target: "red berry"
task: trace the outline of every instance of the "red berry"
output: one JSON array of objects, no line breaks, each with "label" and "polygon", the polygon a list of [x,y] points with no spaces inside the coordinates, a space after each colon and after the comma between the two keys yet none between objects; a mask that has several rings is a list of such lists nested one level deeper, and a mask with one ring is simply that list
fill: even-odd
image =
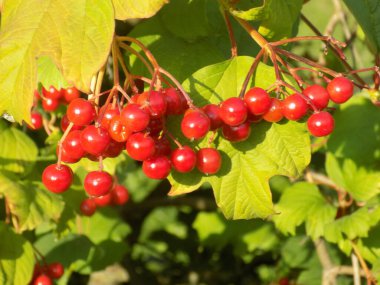
[{"label": "red berry", "polygon": [[154,118],[152,119],[151,119],[149,124],[147,128],[148,132],[153,136],[160,134],[163,129],[164,125],[163,120],[162,118]]},{"label": "red berry", "polygon": [[63,147],[66,153],[66,155],[70,157],[75,160],[75,159],[79,159],[83,157],[86,153],[81,144],[81,131],[76,130],[69,133],[63,142]]},{"label": "red berry", "polygon": [[294,94],[284,99],[282,103],[282,112],[285,117],[289,120],[293,120],[295,121],[300,119],[306,114],[308,110],[308,106],[307,102],[303,99],[301,95],[297,94]]},{"label": "red berry", "polygon": [[217,173],[220,170],[221,166],[222,159],[220,153],[216,149],[212,148],[201,148],[197,153],[197,165],[196,165],[199,171],[205,174],[210,175]]},{"label": "red berry", "polygon": [[251,123],[259,123],[262,119],[262,115],[255,115],[250,112],[248,112],[247,121]]},{"label": "red berry", "polygon": [[271,105],[271,98],[267,92],[263,89],[258,87],[254,87],[249,90],[248,91],[244,96],[244,100],[250,112],[255,115],[261,115],[267,112],[269,109]]},{"label": "red berry", "polygon": [[61,193],[67,190],[70,186],[72,182],[73,178],[73,173],[70,167],[63,165],[58,166],[58,164],[52,164],[45,168],[42,175],[42,181],[46,188],[50,191],[54,193]]},{"label": "red berry", "polygon": [[222,129],[222,133],[224,137],[228,140],[232,142],[238,142],[246,140],[249,136],[251,131],[250,123],[248,122],[243,123],[243,124],[236,126],[223,125]]},{"label": "red berry", "polygon": [[111,191],[112,200],[112,204],[117,205],[122,205],[126,203],[129,199],[129,193],[126,187],[125,187],[121,185],[116,185]]},{"label": "red berry", "polygon": [[185,114],[183,120],[182,118],[181,126],[182,134],[189,139],[199,139],[205,136],[209,130],[210,128],[210,120],[206,114],[203,111],[199,110],[188,110]]},{"label": "red berry", "polygon": [[104,157],[107,157],[114,158],[120,155],[125,148],[125,143],[121,142],[117,142],[113,140],[112,139],[108,146],[104,153],[103,152]]},{"label": "red berry", "polygon": [[49,112],[53,112],[58,109],[59,105],[59,101],[57,99],[47,98],[42,100],[42,106],[45,111]]},{"label": "red berry", "polygon": [[167,103],[167,108],[166,113],[169,115],[178,115],[183,113],[187,107],[187,103],[185,99],[181,93],[174,88],[168,88],[163,90],[165,99]]},{"label": "red berry", "polygon": [[58,279],[61,278],[64,273],[64,268],[62,264],[58,262],[55,262],[48,265],[48,273],[50,277],[54,279]]},{"label": "red berry", "polygon": [[206,115],[207,115],[210,120],[210,130],[215,130],[221,127],[223,123],[223,122],[219,115],[219,110],[220,110],[219,106],[218,106],[214,104],[207,104],[209,105],[205,105],[202,109]]},{"label": "red berry", "polygon": [[95,109],[92,103],[84,99],[80,98],[72,100],[68,106],[67,112],[68,120],[78,126],[85,126],[90,124],[95,118],[96,114]]},{"label": "red berry", "polygon": [[154,117],[161,117],[165,115],[166,114],[167,104],[166,100],[161,91],[148,91],[141,94],[140,95],[138,99],[138,103],[142,106],[146,106],[146,110],[148,110],[149,111],[151,116]]},{"label": "red berry", "polygon": [[171,157],[171,161],[174,169],[178,171],[179,172],[184,173],[189,172],[193,170],[196,164],[196,155],[195,151],[191,148],[187,146],[182,146],[184,147],[176,149],[172,152]]},{"label": "red berry", "polygon": [[107,148],[111,140],[111,138],[107,130],[101,127],[96,127],[93,125],[89,125],[91,126],[88,126],[84,129],[83,130],[81,134],[81,144],[84,150],[88,153],[92,155],[99,156],[103,154],[103,153]]},{"label": "red berry", "polygon": [[326,89],[323,87],[319,85],[312,85],[308,87],[303,91],[303,94],[309,98],[316,109],[321,110],[327,107],[327,106],[329,102],[329,95]]},{"label": "red berry", "polygon": [[38,112],[35,111],[31,113],[31,121],[32,125],[30,127],[28,124],[28,128],[32,130],[38,130],[42,128],[43,124],[43,119],[42,115]]},{"label": "red berry", "polygon": [[42,274],[40,275],[34,280],[33,285],[52,285],[53,283],[50,277],[45,274]]},{"label": "red berry", "polygon": [[275,98],[272,98],[271,101],[271,106],[269,110],[263,115],[263,119],[269,122],[271,122],[275,123],[281,121],[283,117],[282,108],[282,103],[279,99]]},{"label": "red berry", "polygon": [[66,89],[63,89],[62,91],[63,97],[66,103],[69,103],[75,99],[76,99],[80,97],[80,93],[79,90],[74,87],[70,87]]},{"label": "red berry", "polygon": [[42,89],[42,93],[45,98],[49,98],[54,100],[58,100],[62,97],[62,93],[53,86],[51,86],[47,89],[46,90],[43,86]]},{"label": "red berry", "polygon": [[96,209],[96,204],[93,199],[89,198],[83,200],[80,206],[80,210],[83,215],[87,216],[91,216],[95,213]]},{"label": "red berry", "polygon": [[109,129],[112,119],[116,117],[119,117],[120,113],[119,109],[117,108],[112,108],[112,105],[110,104],[107,106],[103,106],[99,111],[99,116],[103,116],[101,118],[100,124],[103,128],[108,129]]},{"label": "red berry", "polygon": [[171,169],[171,164],[169,159],[165,156],[156,156],[143,161],[142,169],[146,176],[152,179],[162,179],[166,178],[169,174]]},{"label": "red berry", "polygon": [[348,79],[344,77],[335,77],[327,86],[327,90],[330,96],[330,99],[334,102],[340,104],[344,103],[352,97],[353,93],[354,86],[352,82]]},{"label": "red berry", "polygon": [[[61,161],[65,163],[69,163],[69,164],[78,162],[81,159],[79,158],[74,158],[69,155],[68,154],[63,146],[62,145],[61,156]],[[57,157],[59,157],[59,146],[57,146],[56,151]]]},{"label": "red berry", "polygon": [[147,159],[151,157],[155,154],[155,142],[153,138],[149,136],[142,133],[133,133],[128,139],[126,145],[126,149],[131,158],[135,160],[142,161]]},{"label": "red berry", "polygon": [[111,192],[108,193],[102,196],[96,197],[93,198],[93,199],[97,206],[102,207],[103,207],[107,206],[111,204],[111,198],[112,200]]},{"label": "red berry", "polygon": [[334,127],[334,119],[330,113],[326,112],[318,112],[320,113],[315,113],[308,118],[307,124],[309,131],[313,136],[317,137],[326,136],[330,134],[333,131]]},{"label": "red berry", "polygon": [[[65,132],[70,123],[70,120],[69,122],[68,118],[66,114],[62,117],[60,125],[63,132]],[[84,127],[73,125],[71,129],[71,131],[78,130],[80,130]]]},{"label": "red berry", "polygon": [[150,118],[149,113],[140,107],[140,105],[136,104],[129,104],[125,107],[124,107],[120,115],[122,123],[131,131],[133,132],[137,132],[145,130],[149,123]]},{"label": "red berry", "polygon": [[111,138],[116,141],[119,142],[126,142],[131,133],[131,132],[126,126],[122,124],[120,116],[115,116],[111,121],[109,125],[108,131]]},{"label": "red berry", "polygon": [[91,196],[96,196],[96,197],[105,195],[109,193],[112,188],[113,184],[113,180],[112,176],[108,173],[104,171],[92,171],[87,174],[84,181],[84,188],[87,193]]},{"label": "red berry", "polygon": [[248,112],[247,107],[245,103],[242,99],[235,97],[231,97],[221,103],[219,113],[220,118],[222,119],[224,123],[228,125],[235,126],[239,125],[246,121]]},{"label": "red berry", "polygon": [[166,136],[163,136],[160,138],[155,139],[155,146],[156,150],[155,151],[155,155],[159,156],[163,155],[164,156],[169,156],[171,153],[171,146],[170,142]]}]

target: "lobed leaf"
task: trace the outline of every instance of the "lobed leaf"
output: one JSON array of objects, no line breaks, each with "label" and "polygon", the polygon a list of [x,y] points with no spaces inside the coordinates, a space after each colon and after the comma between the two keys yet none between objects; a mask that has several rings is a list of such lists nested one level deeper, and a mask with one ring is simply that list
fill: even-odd
[{"label": "lobed leaf", "polygon": [[148,18],[154,16],[161,8],[165,4],[169,2],[169,0],[112,0],[115,12],[115,18],[119,20],[124,20],[140,18]]}]

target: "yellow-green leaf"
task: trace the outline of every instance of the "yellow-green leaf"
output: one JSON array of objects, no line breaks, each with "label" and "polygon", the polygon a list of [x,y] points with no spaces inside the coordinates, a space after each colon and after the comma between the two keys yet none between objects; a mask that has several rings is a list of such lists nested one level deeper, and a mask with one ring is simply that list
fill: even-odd
[{"label": "yellow-green leaf", "polygon": [[115,12],[115,18],[120,20],[124,20],[138,18],[147,18],[151,17],[157,13],[163,5],[169,2],[168,0],[112,0],[114,6]]},{"label": "yellow-green leaf", "polygon": [[33,92],[37,85],[37,58],[41,56],[49,56],[57,66],[69,83],[84,91],[88,91],[91,78],[105,62],[109,51],[114,29],[114,13],[111,1],[79,0],[48,0],[44,1],[36,0],[12,0],[4,3],[1,20],[0,39],[0,65],[2,69],[0,76],[0,113],[9,112],[19,123],[23,120],[30,122],[30,110],[33,99]]}]

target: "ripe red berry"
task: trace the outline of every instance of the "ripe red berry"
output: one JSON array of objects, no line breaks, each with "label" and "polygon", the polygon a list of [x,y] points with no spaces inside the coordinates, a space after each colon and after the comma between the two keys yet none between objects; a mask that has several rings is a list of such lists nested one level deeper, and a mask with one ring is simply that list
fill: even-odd
[{"label": "ripe red berry", "polygon": [[105,158],[106,157],[114,158],[120,155],[125,148],[125,143],[121,142],[117,142],[113,140],[111,140],[107,148],[103,154]]},{"label": "ripe red berry", "polygon": [[84,150],[88,153],[92,155],[99,156],[106,150],[111,140],[111,138],[107,130],[101,127],[96,127],[93,125],[89,125],[91,126],[88,126],[84,129],[83,130],[81,134],[81,144]]},{"label": "ripe red berry", "polygon": [[223,125],[223,122],[219,115],[219,106],[218,106],[214,104],[207,104],[209,105],[205,105],[202,109],[206,115],[207,115],[210,120],[210,130],[215,130],[219,128]]},{"label": "ripe red berry", "polygon": [[152,118],[149,123],[148,128],[147,126],[147,131],[148,131],[150,135],[155,136],[160,134],[164,127],[164,125],[163,118]]},{"label": "ripe red berry", "polygon": [[171,157],[171,161],[174,169],[178,171],[179,172],[184,173],[189,172],[193,170],[196,164],[196,155],[195,151],[191,148],[187,146],[182,146],[184,147],[176,149],[172,152]]},{"label": "ripe red berry", "polygon": [[149,123],[150,117],[149,113],[140,107],[140,105],[136,104],[129,104],[125,107],[124,107],[120,115],[122,123],[131,131],[133,132],[137,132],[145,130]]},{"label": "ripe red berry", "polygon": [[147,91],[139,95],[138,102],[141,106],[146,106],[146,110],[148,110],[149,111],[151,116],[156,118],[164,116],[166,114],[167,104],[166,100],[161,91],[156,91],[152,90],[154,91]]},{"label": "ripe red berry", "polygon": [[43,86],[42,89],[42,93],[45,98],[48,98],[59,101],[58,100],[62,97],[62,95],[61,91],[56,89],[54,86],[51,86],[47,89],[46,90]]},{"label": "ripe red berry", "polygon": [[211,175],[216,173],[220,170],[222,161],[221,155],[220,155],[219,151],[213,148],[201,148],[197,153],[197,165],[196,165],[199,171],[207,175]]},{"label": "ripe red berry", "polygon": [[171,153],[171,145],[169,139],[165,136],[161,136],[163,137],[157,138],[155,140],[155,146],[156,150],[155,151],[155,155],[159,156],[163,155],[164,156],[169,156]]},{"label": "ripe red berry", "polygon": [[48,98],[46,98],[42,100],[42,106],[45,111],[49,112],[53,112],[58,109],[59,105],[59,101],[56,99]]},{"label": "ripe red berry", "polygon": [[[81,159],[79,158],[74,158],[69,155],[68,154],[63,146],[62,145],[61,156],[61,161],[69,164],[78,162]],[[56,154],[58,158],[59,156],[59,146],[57,146],[56,150]]]},{"label": "ripe red berry", "polygon": [[187,104],[186,100],[185,99],[181,93],[174,88],[168,88],[163,90],[165,99],[167,103],[167,108],[166,113],[169,115],[178,115],[183,113],[186,108]]},{"label": "ripe red berry", "polygon": [[110,192],[102,196],[96,197],[93,198],[94,201],[96,205],[100,207],[104,207],[110,205],[111,203],[112,196],[111,195],[112,189]]},{"label": "ripe red berry", "polygon": [[58,164],[52,164],[45,168],[42,175],[42,181],[46,188],[50,191],[54,193],[61,193],[67,190],[70,186],[72,182],[73,178],[73,173],[70,167],[63,165],[58,166]]},{"label": "ripe red berry", "polygon": [[87,193],[91,196],[96,196],[96,197],[105,195],[109,193],[112,188],[113,184],[113,180],[112,176],[108,173],[104,171],[92,171],[87,174],[84,181],[84,188]]},{"label": "ripe red berry", "polygon": [[269,122],[273,122],[273,123],[281,121],[283,117],[282,108],[282,103],[279,99],[275,98],[272,98],[271,101],[271,106],[269,110],[263,115],[263,119]]},{"label": "ripe red berry", "polygon": [[352,82],[348,79],[344,77],[335,77],[327,86],[327,90],[330,96],[330,99],[334,102],[340,104],[344,103],[352,97],[353,93],[354,86]]},{"label": "ripe red berry", "polygon": [[83,200],[80,206],[80,210],[83,215],[87,216],[91,216],[95,213],[96,209],[96,204],[93,199],[89,198]]},{"label": "ripe red berry", "polygon": [[120,112],[118,108],[113,108],[111,103],[107,106],[103,106],[99,111],[99,116],[102,116],[100,122],[100,124],[103,128],[108,129],[109,129],[112,119],[119,116],[120,114]]},{"label": "ripe red berry", "polygon": [[111,191],[112,200],[112,204],[117,205],[124,205],[129,199],[129,193],[127,189],[127,188],[122,185],[116,185]]},{"label": "ripe red berry", "polygon": [[195,110],[189,109],[185,114],[183,120],[182,118],[181,126],[182,134],[189,139],[199,139],[205,136],[209,130],[210,128],[210,120],[206,114],[203,111],[199,110]]},{"label": "ripe red berry", "polygon": [[309,130],[312,135],[317,137],[326,136],[330,134],[333,131],[334,127],[334,119],[330,113],[326,112],[318,112],[320,113],[315,113],[308,118],[307,125]]},{"label": "ripe red berry", "polygon": [[261,115],[267,112],[269,109],[271,105],[271,99],[268,93],[263,89],[258,87],[254,87],[249,90],[248,91],[244,96],[244,100],[250,112],[255,115]]},{"label": "ripe red berry", "polygon": [[228,125],[235,126],[239,125],[246,121],[247,117],[248,111],[247,107],[245,103],[242,99],[235,97],[231,97],[221,103],[219,113],[220,118],[222,119],[224,123]]},{"label": "ripe red berry", "polygon": [[126,145],[126,149],[131,158],[135,160],[142,161],[147,159],[151,157],[155,154],[155,143],[153,138],[148,135],[146,135],[142,133],[133,133],[128,139]]},{"label": "ripe red berry", "polygon": [[282,112],[285,117],[289,120],[293,120],[295,121],[300,119],[307,113],[308,109],[308,105],[306,101],[298,94],[294,94],[284,99],[282,103]]},{"label": "ripe red berry", "polygon": [[308,87],[303,91],[303,94],[309,98],[316,109],[321,110],[327,107],[327,106],[329,102],[329,95],[326,89],[323,87],[319,85],[312,85]]},{"label": "ripe red berry", "polygon": [[142,169],[146,176],[152,179],[162,179],[166,178],[169,174],[171,169],[171,164],[169,159],[165,156],[156,156],[154,157],[153,157],[143,161]]},{"label": "ripe red berry", "polygon": [[111,138],[116,141],[119,142],[126,142],[131,133],[131,132],[126,126],[122,124],[120,116],[115,116],[111,121],[109,125],[108,131]]},{"label": "ripe red berry", "polygon": [[48,265],[48,273],[50,277],[54,279],[58,279],[61,278],[64,273],[64,268],[62,264],[58,262],[54,262]]},{"label": "ripe red berry", "polygon": [[[66,114],[62,117],[60,124],[62,131],[65,132],[70,123],[70,120],[69,122],[68,118]],[[84,127],[73,125],[71,129],[71,131],[78,130],[80,130]]]},{"label": "ripe red berry", "polygon": [[68,120],[78,126],[85,126],[90,124],[95,118],[96,114],[95,109],[92,103],[84,99],[80,98],[72,100],[68,106],[67,112]]},{"label": "ripe red berry", "polygon": [[249,136],[251,131],[250,123],[248,122],[243,123],[243,124],[236,126],[223,125],[222,129],[222,133],[224,137],[228,140],[232,142],[238,142],[246,140]]},{"label": "ripe red berry", "polygon": [[82,158],[85,154],[86,153],[81,144],[81,135],[82,131],[76,130],[69,133],[63,142],[63,147],[65,151],[65,154],[75,160],[78,159]]},{"label": "ripe red berry", "polygon": [[43,120],[42,116],[39,112],[35,111],[31,113],[31,121],[32,125],[30,127],[28,124],[28,128],[32,130],[38,130],[42,128],[43,124]]},{"label": "ripe red berry", "polygon": [[33,285],[52,285],[53,283],[50,277],[45,274],[42,274],[40,275],[34,280]]},{"label": "ripe red berry", "polygon": [[79,90],[74,87],[70,87],[66,89],[61,90],[63,91],[61,92],[66,103],[69,103],[75,99],[76,99],[80,97],[80,93]]}]

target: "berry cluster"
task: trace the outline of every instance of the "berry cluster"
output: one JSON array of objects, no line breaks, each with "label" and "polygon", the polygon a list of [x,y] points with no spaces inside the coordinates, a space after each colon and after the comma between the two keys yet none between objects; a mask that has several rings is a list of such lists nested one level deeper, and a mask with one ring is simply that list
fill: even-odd
[{"label": "berry cluster", "polygon": [[[345,77],[337,77],[330,81],[326,89],[319,85],[308,86],[302,93],[295,93],[281,100],[270,96],[268,92],[258,87],[252,88],[245,93],[243,98],[231,97],[217,105],[209,104],[200,108],[196,107],[175,88],[163,88],[133,95],[125,105],[117,100],[104,104],[99,110],[91,100],[76,98],[69,103],[66,114],[61,121],[61,127],[65,133],[57,149],[59,163],[48,166],[44,171],[42,179],[46,187],[54,193],[62,193],[70,187],[73,175],[70,167],[61,163],[74,163],[85,157],[101,164],[103,159],[110,157],[116,157],[125,149],[131,158],[142,163],[142,168],[147,177],[154,179],[165,179],[173,169],[182,173],[190,172],[195,168],[207,175],[217,174],[221,166],[222,159],[218,150],[210,147],[202,148],[197,151],[186,145],[182,145],[172,137],[165,127],[167,116],[184,114],[181,123],[181,130],[184,136],[190,140],[204,138],[208,132],[220,129],[224,138],[232,142],[239,142],[248,138],[251,130],[251,123],[256,123],[263,119],[269,122],[278,122],[284,118],[296,121],[304,117],[310,111],[314,112],[306,121],[311,134],[317,137],[329,135],[334,129],[334,118],[325,110],[330,100],[336,103],[346,102],[353,95],[353,83]],[[84,189],[91,198],[84,200],[81,206],[82,213],[86,215],[93,214],[97,206],[104,206],[110,204],[122,204],[126,202],[127,190],[120,185],[114,186],[114,178],[102,169],[88,173],[84,182]],[[172,149],[170,138],[177,144],[177,148]]]},{"label": "berry cluster", "polygon": [[52,279],[57,279],[61,278],[64,273],[64,268],[62,264],[58,262],[54,262],[49,264],[44,264],[42,265],[38,263],[35,266],[32,280],[29,284],[36,285],[52,285],[53,283]]},{"label": "berry cluster", "polygon": [[38,130],[42,128],[43,124],[43,118],[40,112],[39,113],[36,109],[39,101],[41,101],[41,105],[43,110],[47,112],[53,112],[57,110],[60,105],[68,105],[71,101],[80,97],[80,93],[75,87],[71,87],[64,89],[57,90],[54,86],[50,86],[47,90],[43,86],[42,89],[41,95],[36,89],[34,95],[34,102],[33,109],[31,113],[31,121],[32,125],[30,127],[28,124],[28,128],[32,130]]}]

